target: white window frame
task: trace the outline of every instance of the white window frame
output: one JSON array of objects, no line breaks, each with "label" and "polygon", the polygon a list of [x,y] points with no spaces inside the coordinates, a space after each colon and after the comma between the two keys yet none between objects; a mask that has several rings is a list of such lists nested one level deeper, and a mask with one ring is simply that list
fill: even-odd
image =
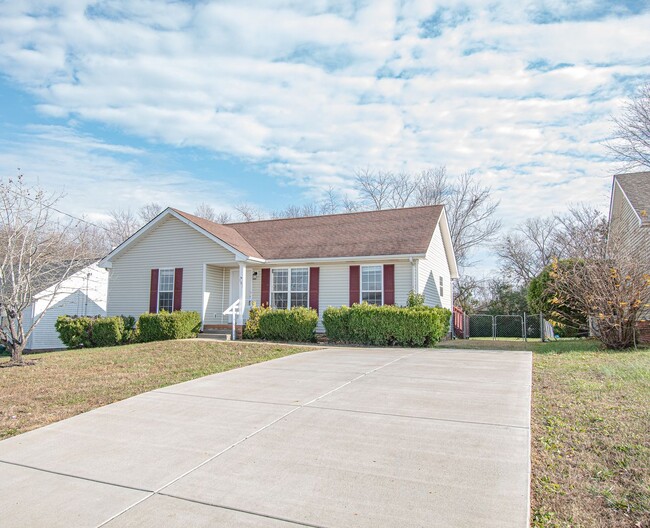
[{"label": "white window frame", "polygon": [[161,290],[162,271],[171,271],[172,275],[172,284],[171,295],[172,293],[171,302],[171,307],[170,314],[173,310],[174,302],[175,276],[175,268],[159,268],[158,273],[158,281],[157,300],[156,298],[157,306],[157,313],[161,312],[160,311],[160,293],[170,293],[170,290]]},{"label": "white window frame", "polygon": [[[274,293],[287,293],[287,309],[292,309],[291,297],[292,293],[307,293],[307,302],[306,307],[309,308],[310,296],[310,268],[307,266],[296,266],[294,267],[285,267],[271,268],[269,289],[270,293],[270,303],[273,310],[278,308],[274,305]],[[291,278],[292,270],[307,270],[307,286],[306,290],[293,291],[291,287]],[[274,288],[273,271],[287,270],[287,290],[277,291]]]},{"label": "white window frame", "polygon": [[[370,264],[368,265],[360,265],[359,290],[360,288],[359,297],[360,295],[359,301],[363,303],[363,293],[374,293],[381,292],[381,303],[379,306],[384,306],[384,268],[383,264]],[[363,272],[364,268],[376,268],[380,268],[380,290],[364,290],[363,285]]]}]

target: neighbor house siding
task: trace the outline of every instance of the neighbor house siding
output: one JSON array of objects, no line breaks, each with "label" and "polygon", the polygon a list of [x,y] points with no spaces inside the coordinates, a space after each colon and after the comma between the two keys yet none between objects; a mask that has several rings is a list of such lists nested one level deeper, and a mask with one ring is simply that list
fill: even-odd
[{"label": "neighbor house siding", "polygon": [[106,315],[106,305],[108,274],[105,270],[96,265],[92,265],[74,274],[60,284],[54,296],[54,287],[49,288],[38,295],[36,300],[26,311],[27,318],[23,327],[27,330],[31,325],[33,320],[37,318],[45,311],[38,324],[28,340],[26,348],[32,350],[66,348],[59,338],[55,326],[56,320],[60,315],[81,316],[93,316]]},{"label": "neighbor house siding", "polygon": [[625,197],[619,187],[615,185],[610,232],[611,237],[615,239],[620,237],[622,250],[627,251],[632,255],[641,259],[648,265],[650,257],[650,226],[642,226],[638,216],[633,207]]},{"label": "neighbor house siding", "polygon": [[193,228],[173,217],[169,217],[146,233],[130,246],[126,248],[112,260],[112,267],[109,272],[108,315],[124,314],[136,316],[149,311],[149,301],[151,268],[183,268],[182,310],[195,310],[202,314],[203,304],[203,263],[232,265],[235,260],[235,255]]},{"label": "neighbor house siding", "polygon": [[[425,298],[425,304],[432,306],[441,306],[451,309],[452,305],[451,286],[451,278],[445,250],[441,233],[440,226],[438,226],[435,231],[425,257],[418,260],[418,293],[423,294]],[[440,297],[440,277],[443,277],[443,295]]]}]

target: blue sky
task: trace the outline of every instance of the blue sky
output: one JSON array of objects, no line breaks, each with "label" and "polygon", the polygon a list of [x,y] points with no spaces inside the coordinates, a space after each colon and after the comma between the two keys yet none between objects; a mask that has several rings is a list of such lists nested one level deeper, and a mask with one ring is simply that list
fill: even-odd
[{"label": "blue sky", "polygon": [[259,1],[182,2],[142,1],[30,1],[0,2],[0,164],[3,176],[12,176],[19,166],[28,179],[65,194],[61,206],[74,213],[101,219],[112,208],[136,207],[151,201],[191,210],[204,200],[219,210],[231,211],[235,203],[247,201],[267,210],[313,200],[330,186],[351,194],[353,172],[362,168],[415,171],[445,164],[452,175],[471,170],[494,188],[506,226],[528,216],[549,214],[579,200],[606,207],[611,177],[616,168],[603,144],[612,131],[611,117],[639,83],[650,79],[650,4],[644,0],[615,2],[598,0],[506,2],[492,1]]}]

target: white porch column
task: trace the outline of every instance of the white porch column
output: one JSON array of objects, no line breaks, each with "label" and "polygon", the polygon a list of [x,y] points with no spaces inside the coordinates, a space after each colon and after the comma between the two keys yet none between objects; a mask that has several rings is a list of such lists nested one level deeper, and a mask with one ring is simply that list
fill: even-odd
[{"label": "white porch column", "polygon": [[239,266],[239,291],[240,311],[238,315],[237,323],[242,326],[244,322],[244,312],[247,306],[247,301],[246,297],[247,287],[246,280],[247,282],[247,271],[246,264],[240,261]]},{"label": "white porch column", "polygon": [[201,325],[201,330],[204,329],[207,307],[209,296],[207,289],[207,266],[204,262],[202,272],[202,302]]}]

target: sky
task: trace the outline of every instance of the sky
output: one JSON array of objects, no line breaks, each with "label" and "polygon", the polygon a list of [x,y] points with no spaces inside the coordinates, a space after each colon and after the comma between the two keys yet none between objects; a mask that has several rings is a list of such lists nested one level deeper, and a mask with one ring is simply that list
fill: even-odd
[{"label": "sky", "polygon": [[650,79],[650,2],[639,0],[441,1],[331,0],[287,1],[59,1],[0,0],[0,178],[15,176],[19,167],[27,181],[64,194],[59,207],[74,214],[102,220],[112,208],[136,208],[151,201],[191,211],[202,201],[221,211],[232,211],[235,204],[247,201],[266,211],[317,200],[329,186],[353,196],[353,173],[364,169],[414,172],[444,165],[452,176],[469,170],[500,199],[499,215],[507,229],[527,217],[558,213],[572,203],[586,202],[607,210],[612,175],[618,168],[605,145],[613,130],[612,118],[640,84]]}]

